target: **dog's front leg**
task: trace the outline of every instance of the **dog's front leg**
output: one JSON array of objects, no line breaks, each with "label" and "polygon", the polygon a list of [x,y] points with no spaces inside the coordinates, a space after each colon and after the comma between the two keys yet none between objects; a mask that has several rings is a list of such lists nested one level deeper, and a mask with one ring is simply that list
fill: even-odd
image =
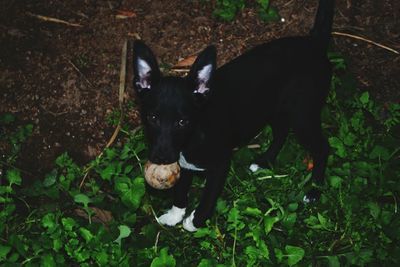
[{"label": "dog's front leg", "polygon": [[173,196],[174,199],[172,208],[170,209],[164,214],[157,219],[160,224],[171,226],[174,226],[183,220],[185,213],[188,201],[188,192],[192,181],[193,175],[193,171],[187,170],[182,168],[180,174],[180,179],[174,187]]},{"label": "dog's front leg", "polygon": [[202,194],[201,200],[198,206],[191,214],[191,215],[184,220],[183,225],[184,229],[192,232],[205,225],[206,220],[212,216],[217,200],[224,186],[225,181],[227,176],[230,164],[230,160],[225,160],[227,161],[220,162],[215,166],[206,170],[206,182],[204,190]]}]

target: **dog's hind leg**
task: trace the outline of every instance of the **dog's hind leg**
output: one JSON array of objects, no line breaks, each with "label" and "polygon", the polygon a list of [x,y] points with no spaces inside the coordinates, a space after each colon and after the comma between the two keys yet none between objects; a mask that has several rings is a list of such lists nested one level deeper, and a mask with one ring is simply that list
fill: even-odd
[{"label": "dog's hind leg", "polygon": [[273,139],[267,151],[258,156],[254,163],[250,165],[250,170],[254,172],[261,168],[270,168],[275,161],[278,154],[282,148],[285,142],[289,132],[289,128],[288,123],[282,116],[278,120],[272,123],[271,124]]},{"label": "dog's hind leg", "polygon": [[[314,113],[314,115],[308,117],[306,116],[298,117],[297,123],[294,123],[293,128],[295,134],[299,142],[303,145],[305,149],[309,151],[313,160],[313,168],[312,172],[311,181],[312,182],[319,186],[323,185],[325,172],[329,150],[329,144],[322,132],[321,126],[320,115]],[[304,199],[305,202],[315,201],[319,199],[321,193],[317,188],[313,187],[306,195]]]}]

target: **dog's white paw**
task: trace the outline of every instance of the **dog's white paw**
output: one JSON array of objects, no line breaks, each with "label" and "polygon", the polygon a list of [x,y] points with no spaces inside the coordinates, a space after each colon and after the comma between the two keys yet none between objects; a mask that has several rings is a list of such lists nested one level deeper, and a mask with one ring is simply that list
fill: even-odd
[{"label": "dog's white paw", "polygon": [[303,198],[303,202],[306,204],[309,204],[311,201],[311,199],[307,197],[307,196],[306,194]]},{"label": "dog's white paw", "polygon": [[259,170],[260,168],[261,167],[257,164],[253,163],[254,164],[251,164],[249,168],[253,173]]},{"label": "dog's white paw", "polygon": [[183,228],[188,231],[190,232],[194,232],[197,231],[198,228],[195,227],[193,223],[194,216],[195,210],[194,210],[189,217],[185,218],[185,220],[183,222]]},{"label": "dog's white paw", "polygon": [[163,225],[174,226],[180,222],[181,222],[185,214],[185,212],[186,208],[179,208],[175,206],[171,206],[173,207],[166,212],[166,213],[161,216],[157,218],[158,223],[159,223]]}]

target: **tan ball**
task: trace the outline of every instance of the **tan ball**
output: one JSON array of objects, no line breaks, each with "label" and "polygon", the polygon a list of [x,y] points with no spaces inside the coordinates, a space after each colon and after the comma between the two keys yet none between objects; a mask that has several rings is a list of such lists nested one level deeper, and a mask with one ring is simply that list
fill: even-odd
[{"label": "tan ball", "polygon": [[156,189],[168,189],[174,186],[178,180],[180,175],[180,165],[176,162],[171,164],[165,165],[161,165],[155,164],[149,161],[145,164],[144,171],[145,179],[149,185]]}]

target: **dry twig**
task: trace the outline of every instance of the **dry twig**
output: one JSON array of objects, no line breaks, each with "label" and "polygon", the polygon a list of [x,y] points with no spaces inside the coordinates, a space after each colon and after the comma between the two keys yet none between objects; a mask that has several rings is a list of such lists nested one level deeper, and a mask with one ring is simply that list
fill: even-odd
[{"label": "dry twig", "polygon": [[68,63],[80,74],[89,85],[93,88],[95,88],[94,86],[81,71],[71,60],[67,59]]},{"label": "dry twig", "polygon": [[28,15],[44,21],[56,23],[63,24],[68,26],[77,27],[83,27],[83,25],[75,23],[71,23],[67,21],[51,17],[40,15],[35,14],[28,12],[27,13]]},{"label": "dry twig", "polygon": [[365,42],[369,43],[384,49],[392,52],[396,54],[400,54],[400,52],[389,47],[373,41],[366,38],[351,34],[340,32],[332,32],[332,35],[342,36],[349,37],[354,39],[361,40]]},{"label": "dry twig", "polygon": [[[113,134],[103,150],[99,155],[98,157],[102,157],[103,154],[105,149],[109,148],[114,142],[121,128],[122,121],[123,115],[123,97],[125,90],[126,76],[126,72],[127,50],[127,40],[125,40],[125,41],[122,48],[121,63],[120,75],[119,92],[119,100],[120,116],[118,124]],[[91,166],[86,169],[85,174],[80,183],[79,188],[80,190],[83,185],[89,173],[93,166]]]}]

